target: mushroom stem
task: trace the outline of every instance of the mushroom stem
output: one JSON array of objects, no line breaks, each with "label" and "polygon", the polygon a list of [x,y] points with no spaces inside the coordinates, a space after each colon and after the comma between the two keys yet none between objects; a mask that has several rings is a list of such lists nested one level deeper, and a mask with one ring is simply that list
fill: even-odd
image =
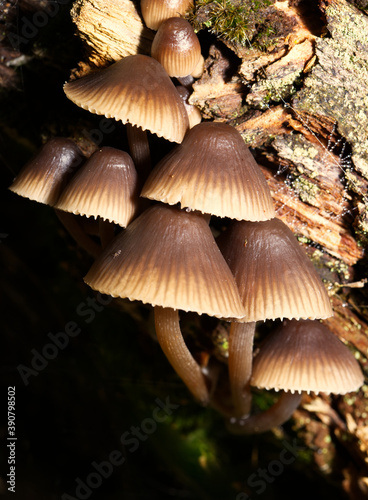
[{"label": "mushroom stem", "polygon": [[256,434],[265,432],[272,429],[274,427],[281,425],[288,420],[299,405],[301,401],[303,393],[299,393],[283,392],[278,401],[271,407],[267,410],[258,414],[253,415],[245,419],[230,419],[228,422],[227,427],[230,432],[237,435],[248,434]]},{"label": "mushroom stem", "polygon": [[177,77],[178,82],[184,87],[190,90],[194,82],[194,80],[193,76],[189,75],[182,77]]},{"label": "mushroom stem", "polygon": [[246,417],[250,414],[252,401],[252,396],[250,386],[250,380],[252,372],[253,346],[253,342],[256,322],[242,323],[234,323],[231,324],[229,336],[229,356],[228,360],[229,368],[229,375],[232,395],[235,408],[235,417]]},{"label": "mushroom stem", "polygon": [[178,311],[170,308],[165,308],[156,306],[154,310],[156,332],[158,340],[168,360],[176,372],[186,385],[187,387],[197,400],[205,406],[209,400],[209,395],[205,379],[200,367],[191,354],[184,341],[180,327]]},{"label": "mushroom stem", "polygon": [[146,131],[139,127],[133,125],[127,122],[126,126],[128,142],[129,144],[130,154],[133,160],[136,169],[138,173],[141,185],[143,185],[147,178],[151,170],[151,158],[148,140]]},{"label": "mushroom stem", "polygon": [[92,257],[96,258],[100,255],[101,251],[101,247],[85,232],[78,219],[78,217],[71,213],[56,209],[55,208],[55,212],[58,218],[64,227],[71,236],[77,243],[80,246],[89,253]]},{"label": "mushroom stem", "polygon": [[101,217],[99,217],[99,236],[101,243],[103,249],[108,245],[113,238],[115,234],[115,230],[114,223],[107,220],[105,220]]}]

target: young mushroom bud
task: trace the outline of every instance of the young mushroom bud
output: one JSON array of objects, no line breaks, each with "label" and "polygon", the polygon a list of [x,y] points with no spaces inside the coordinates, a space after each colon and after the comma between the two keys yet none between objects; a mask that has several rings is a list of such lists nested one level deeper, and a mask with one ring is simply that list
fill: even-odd
[{"label": "young mushroom bud", "polygon": [[152,42],[151,53],[152,57],[159,61],[165,69],[170,77],[184,77],[190,75],[197,69],[196,73],[198,76],[198,69],[203,63],[203,57],[201,54],[201,47],[198,38],[189,22],[182,18],[174,17],[163,22],[159,28]]},{"label": "young mushroom bud", "polygon": [[176,16],[180,16],[186,12],[193,4],[193,0],[141,0],[141,10],[143,18],[147,27],[154,30],[158,29],[162,22],[169,18]]}]

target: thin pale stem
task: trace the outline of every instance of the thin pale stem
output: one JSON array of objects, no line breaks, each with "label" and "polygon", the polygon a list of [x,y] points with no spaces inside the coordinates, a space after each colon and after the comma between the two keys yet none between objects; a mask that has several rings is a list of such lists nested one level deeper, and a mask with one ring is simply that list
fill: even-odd
[{"label": "thin pale stem", "polygon": [[101,243],[103,249],[107,246],[114,237],[115,235],[115,230],[114,223],[110,222],[99,217],[99,235]]},{"label": "thin pale stem", "polygon": [[240,435],[245,434],[256,434],[268,431],[277,426],[281,425],[288,420],[299,405],[302,398],[302,393],[283,392],[278,401],[271,407],[267,410],[258,414],[253,415],[245,419],[237,419],[233,418],[229,421],[227,426],[229,431],[234,434]]},{"label": "thin pale stem", "polygon": [[132,158],[136,169],[138,173],[141,184],[142,186],[147,178],[151,170],[151,157],[147,135],[146,131],[127,122],[126,127],[128,140],[130,152]]},{"label": "thin pale stem", "polygon": [[170,308],[164,308],[155,306],[155,323],[157,338],[168,360],[176,372],[196,399],[204,405],[208,404],[209,396],[205,378],[198,363],[196,362],[185,343],[180,328],[178,311]]},{"label": "thin pale stem", "polygon": [[55,212],[60,221],[71,236],[77,243],[81,247],[89,253],[92,257],[96,258],[100,255],[101,251],[101,247],[86,233],[81,224],[79,220],[78,221],[79,217],[71,213],[60,210],[55,209]]},{"label": "thin pale stem", "polygon": [[250,385],[250,380],[252,372],[253,350],[253,343],[255,328],[255,322],[245,323],[238,323],[234,322],[231,325],[229,336],[229,355],[228,359],[229,369],[229,376],[236,417],[246,417],[250,414],[252,401],[252,397]]}]

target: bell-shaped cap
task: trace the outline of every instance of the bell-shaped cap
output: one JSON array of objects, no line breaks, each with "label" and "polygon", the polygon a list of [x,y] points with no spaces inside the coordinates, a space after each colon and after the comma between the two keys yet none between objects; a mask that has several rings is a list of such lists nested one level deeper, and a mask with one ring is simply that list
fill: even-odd
[{"label": "bell-shaped cap", "polygon": [[314,319],[332,316],[332,309],[327,292],[316,270],[289,228],[280,220],[276,218],[268,221],[258,222],[234,222],[218,239],[218,244],[227,262],[235,277],[246,312],[246,321],[254,321],[279,318]]},{"label": "bell-shaped cap", "polygon": [[183,142],[162,159],[149,176],[143,188],[141,196],[171,204],[180,203],[184,207],[221,217],[228,217],[240,220],[266,220],[275,216],[272,198],[266,181],[260,169],[238,131],[229,125],[221,123],[206,122],[198,124],[188,131]]},{"label": "bell-shaped cap", "polygon": [[176,16],[180,16],[186,12],[193,4],[193,0],[141,0],[141,10],[144,21],[147,27],[154,30],[158,29],[162,22],[169,18]]},{"label": "bell-shaped cap", "polygon": [[80,150],[72,140],[64,138],[52,138],[46,143],[35,157],[23,167],[12,184],[9,189],[19,195],[38,202],[54,206],[58,199],[60,194],[73,174],[82,162],[83,156]]},{"label": "bell-shaped cap", "polygon": [[189,123],[189,128],[193,128],[197,124],[201,123],[202,117],[200,110],[196,106],[189,103],[190,91],[185,87],[180,85],[175,87],[183,102],[188,115]]},{"label": "bell-shaped cap", "polygon": [[254,361],[251,385],[261,388],[281,390],[295,392],[307,391],[340,394],[356,391],[364,383],[364,376],[356,359],[350,351],[334,334],[318,321],[307,320],[303,321],[291,320],[293,321],[285,321],[282,326],[264,340]]},{"label": "bell-shaped cap", "polygon": [[104,147],[94,153],[72,179],[62,193],[56,205],[58,209],[81,215],[97,217],[97,216],[125,227],[130,223],[137,211],[139,199],[138,176],[132,159],[126,152],[110,147]]},{"label": "bell-shaped cap", "polygon": [[149,208],[129,225],[126,230],[116,237],[95,262],[85,278],[85,282],[94,289],[113,296],[137,300],[157,306],[196,312],[218,317],[242,317],[244,313],[234,279],[218,248],[207,223],[199,213],[183,211],[173,207],[168,207],[160,204]]},{"label": "bell-shaped cap", "polygon": [[68,98],[81,107],[93,113],[134,125],[173,142],[181,142],[189,126],[188,117],[184,106],[170,78],[158,61],[148,56],[142,55],[128,56],[106,68],[65,84],[64,90]]},{"label": "bell-shaped cap", "polygon": [[201,59],[201,47],[198,38],[189,22],[182,18],[178,17],[172,17],[163,22],[160,26],[153,40],[151,48],[151,56],[160,62],[170,77],[184,77],[192,74],[195,70]]}]

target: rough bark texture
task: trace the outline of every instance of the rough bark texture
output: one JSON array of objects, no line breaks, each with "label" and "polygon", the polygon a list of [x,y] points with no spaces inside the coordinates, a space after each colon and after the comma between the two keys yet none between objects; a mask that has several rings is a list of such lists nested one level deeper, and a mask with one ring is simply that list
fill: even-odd
[{"label": "rough bark texture", "polygon": [[[279,217],[289,225],[312,260],[329,290],[335,315],[324,323],[352,349],[366,374],[368,370],[368,295],[365,288],[367,269],[365,250],[368,240],[368,55],[368,8],[364,1],[328,0],[319,2],[297,1],[198,0],[188,18],[198,31],[205,58],[205,73],[194,84],[190,102],[200,108],[203,118],[227,122],[235,126],[252,149],[268,181]],[[239,450],[229,458],[230,466],[220,459],[223,449],[232,450],[236,445],[222,436],[222,448],[208,438],[215,427],[206,427],[207,410],[191,424],[184,420],[154,439],[167,466],[175,455],[174,471],[183,466],[180,477],[196,498],[228,498],[219,484],[232,478],[232,497],[242,500],[259,492],[247,481],[258,465],[266,468],[269,464],[256,457],[270,447],[276,455],[267,455],[269,461],[276,458],[284,440],[297,437],[299,449],[294,474],[307,467],[323,480],[319,484],[326,497],[345,498],[341,489],[352,499],[365,498],[368,493],[368,419],[367,384],[358,393],[344,397],[306,396],[292,423],[262,441],[245,441],[253,456],[245,462]],[[4,34],[1,47],[0,80],[6,98],[1,123],[4,138],[1,159],[14,176],[22,163],[47,137],[58,134],[74,137],[88,155],[100,145],[101,122],[90,122],[85,112],[69,121],[71,113],[65,101],[49,106],[57,116],[49,115],[45,105],[42,120],[31,105],[34,135],[25,132],[20,117],[20,106],[11,89],[20,88],[28,71],[52,67],[61,72],[60,87],[72,69],[81,74],[135,52],[148,53],[153,32],[144,28],[136,0],[77,0],[71,9],[71,16],[77,28],[77,38],[83,41],[84,57],[59,56],[57,44],[51,51],[38,32],[28,39],[21,23],[17,32],[15,2],[1,2],[0,22],[6,32],[22,36],[14,46]],[[227,327],[188,316],[187,341],[194,353],[215,377],[222,374],[227,355]],[[6,229],[2,261],[8,270],[2,279],[6,289],[6,303],[16,303],[12,271],[18,277],[25,273],[27,291],[18,299],[25,321],[31,324],[35,316],[27,309],[37,310],[32,284],[36,281],[29,263],[19,262],[6,246]],[[145,347],[147,332],[152,333],[152,319],[146,309],[124,302],[117,307],[135,321],[131,332],[138,328],[138,352],[155,366],[145,369],[146,380],[154,379],[164,360],[153,361],[151,351],[158,352],[155,341]],[[88,270],[82,254],[70,265],[65,254],[60,266],[75,278],[70,287],[81,281],[81,269]],[[102,349],[114,368],[112,376],[126,377],[126,368],[110,346]],[[196,468],[181,458],[196,441],[205,443],[206,451],[196,449]],[[46,8],[43,2],[21,2],[21,13],[31,19],[35,12]],[[115,408],[120,397],[106,389],[99,396],[99,403]],[[100,443],[87,457],[87,464],[106,458],[104,445]],[[60,313],[44,291],[36,287],[50,314],[55,307],[55,317]],[[124,401],[137,406],[137,418],[151,416],[135,402],[134,384],[132,394]],[[115,417],[116,434],[133,424],[120,415]],[[168,368],[159,374],[164,385],[168,376],[176,388],[180,386]],[[140,362],[126,361],[135,377],[139,377]],[[103,376],[110,376],[109,368],[100,360],[97,366]],[[81,473],[74,463],[75,474],[64,489],[73,495],[72,479]],[[19,147],[19,157],[9,150],[8,142]],[[266,404],[261,393],[254,398],[259,407]],[[119,487],[129,489],[131,483],[124,477]],[[122,341],[115,350],[131,352]],[[200,326],[206,332],[198,338],[194,337]],[[210,485],[210,479],[218,474],[217,486]],[[145,396],[154,399],[157,392],[148,390]],[[180,401],[190,406],[183,390]],[[117,447],[110,435],[111,444],[106,453]],[[167,385],[160,389],[163,399],[167,394]],[[10,340],[15,333],[9,328],[6,333]],[[62,241],[52,240],[55,247],[66,243]],[[208,432],[198,435],[201,426]],[[5,183],[10,183],[11,176],[8,172]],[[278,489],[277,481],[268,489]],[[25,67],[24,76],[16,70]],[[57,53],[51,63],[50,52]],[[25,211],[28,206],[24,200],[21,205]],[[213,358],[221,361],[212,367]],[[326,480],[332,490],[324,489]],[[45,234],[44,249],[49,244]],[[43,211],[36,212],[41,221]],[[103,342],[102,333],[95,337]]]}]

